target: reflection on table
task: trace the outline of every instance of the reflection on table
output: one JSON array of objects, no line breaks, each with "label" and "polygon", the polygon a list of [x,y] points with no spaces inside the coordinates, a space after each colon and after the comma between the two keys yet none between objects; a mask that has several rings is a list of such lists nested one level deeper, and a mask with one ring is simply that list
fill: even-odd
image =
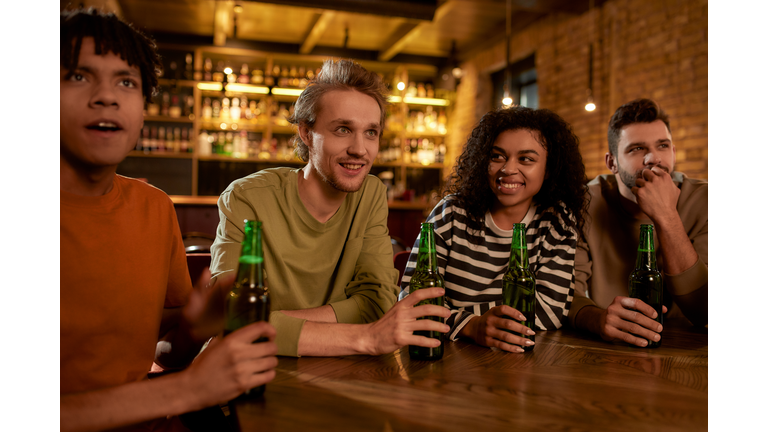
[{"label": "reflection on table", "polygon": [[268,384],[264,399],[258,402],[237,405],[235,413],[242,431],[325,431],[334,430],[367,431],[508,430],[512,427],[530,430],[707,430],[707,403],[708,337],[705,329],[693,329],[688,322],[665,322],[662,347],[657,349],[636,348],[623,344],[612,344],[569,329],[536,333],[536,347],[532,353],[514,354],[497,351],[460,341],[446,343],[444,358],[437,362],[410,361],[406,347],[388,355],[323,358],[280,358],[276,378]]}]

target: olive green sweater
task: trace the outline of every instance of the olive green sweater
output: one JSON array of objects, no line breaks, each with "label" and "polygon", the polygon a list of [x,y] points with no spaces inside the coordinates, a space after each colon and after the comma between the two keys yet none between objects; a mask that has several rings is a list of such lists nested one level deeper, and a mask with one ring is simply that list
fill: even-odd
[{"label": "olive green sweater", "polygon": [[[594,305],[604,309],[608,307],[615,297],[628,295],[628,278],[635,265],[640,227],[642,223],[653,223],[648,219],[638,219],[628,213],[621,204],[617,181],[614,175],[601,175],[588,183],[591,200],[589,207],[590,220],[585,229],[585,238],[581,239],[576,251],[576,276],[575,293],[569,316],[569,323],[575,327],[576,317],[582,307]],[[678,201],[677,208],[686,232],[699,258],[693,266],[680,274],[672,275],[664,273],[660,245],[654,231],[654,236],[659,266],[662,271],[665,291],[664,302],[669,310],[667,317],[683,314],[695,324],[703,325],[707,323],[708,273],[708,186],[707,180],[691,179],[679,172],[673,172],[673,180],[681,191]]]},{"label": "olive green sweater", "polygon": [[377,320],[393,306],[396,300],[398,270],[394,269],[392,248],[387,226],[388,211],[385,186],[374,176],[367,176],[360,190],[349,194],[335,215],[325,223],[318,222],[304,206],[298,194],[298,169],[276,168],[260,171],[233,182],[221,195],[218,202],[220,220],[212,250],[211,270],[213,277],[237,270],[245,219],[262,220],[266,272],[271,301],[270,323],[277,329],[278,355],[297,356],[298,339],[305,320],[287,316],[279,311],[313,308],[331,304],[339,323],[368,323]]}]

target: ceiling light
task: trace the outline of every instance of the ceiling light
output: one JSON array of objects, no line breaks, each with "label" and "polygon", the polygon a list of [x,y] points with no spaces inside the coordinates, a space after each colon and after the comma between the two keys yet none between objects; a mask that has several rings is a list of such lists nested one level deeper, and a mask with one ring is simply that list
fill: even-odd
[{"label": "ceiling light", "polygon": [[398,90],[403,91],[405,88],[405,83],[401,81],[399,83],[398,81],[397,88]]}]

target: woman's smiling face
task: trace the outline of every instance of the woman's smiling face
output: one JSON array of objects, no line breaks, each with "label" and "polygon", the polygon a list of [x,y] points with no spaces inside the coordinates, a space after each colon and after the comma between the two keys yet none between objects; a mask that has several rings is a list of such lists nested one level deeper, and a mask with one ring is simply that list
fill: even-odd
[{"label": "woman's smiling face", "polygon": [[539,141],[540,133],[526,129],[516,129],[502,132],[497,138],[492,148],[488,174],[489,184],[497,199],[492,209],[497,210],[513,207],[519,211],[527,210],[530,206],[534,196],[539,192],[545,178],[546,172],[547,151]]}]

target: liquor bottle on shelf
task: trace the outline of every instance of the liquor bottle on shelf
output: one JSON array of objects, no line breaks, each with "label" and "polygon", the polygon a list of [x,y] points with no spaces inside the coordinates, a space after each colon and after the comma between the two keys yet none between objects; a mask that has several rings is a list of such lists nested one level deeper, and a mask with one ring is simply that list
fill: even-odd
[{"label": "liquor bottle on shelf", "polygon": [[426,91],[424,83],[418,83],[417,88],[417,96],[422,98],[426,97]]},{"label": "liquor bottle on shelf", "polygon": [[164,116],[169,116],[170,102],[170,94],[167,92],[163,92],[162,94],[160,114]]},{"label": "liquor bottle on shelf", "polygon": [[237,79],[238,84],[239,83],[248,84],[250,81],[249,67],[248,67],[247,63],[243,63],[240,69],[240,74]]},{"label": "liquor bottle on shelf", "polygon": [[406,96],[409,97],[416,97],[417,95],[417,88],[415,83],[414,82],[410,82],[406,91]]},{"label": "liquor bottle on shelf", "polygon": [[308,81],[306,75],[306,70],[304,66],[300,66],[298,72],[299,78],[299,82],[298,87],[302,89],[306,88]]},{"label": "liquor bottle on shelf", "polygon": [[213,71],[213,67],[212,60],[209,58],[205,58],[204,61],[203,80],[206,81],[212,81],[213,79],[212,73]]},{"label": "liquor bottle on shelf", "polygon": [[217,135],[216,145],[214,149],[214,153],[217,154],[223,155],[224,153],[225,139],[225,133],[223,132],[218,132]]},{"label": "liquor bottle on shelf", "polygon": [[252,101],[249,101],[248,107],[245,112],[246,114],[246,119],[249,120],[254,120],[257,116],[256,112],[257,108],[255,100],[250,100]]},{"label": "liquor bottle on shelf", "polygon": [[225,77],[224,74],[224,63],[222,60],[218,60],[216,65],[216,69],[213,71],[212,76],[212,80],[216,82],[224,82]]},{"label": "liquor bottle on shelf", "polygon": [[[253,322],[268,321],[270,312],[270,300],[268,286],[264,270],[264,257],[262,245],[262,221],[246,220],[244,230],[245,236],[243,241],[234,285],[226,300],[226,310],[224,332],[225,336],[230,333]],[[244,400],[254,399],[262,396],[265,390],[265,384],[251,389],[238,396],[238,400]],[[256,342],[263,342],[267,338],[260,338]]]},{"label": "liquor bottle on shelf", "polygon": [[145,148],[145,153],[157,151],[158,147],[158,142],[157,144],[158,136],[158,128],[154,126],[153,125],[150,129],[150,133],[149,146]]},{"label": "liquor bottle on shelf", "polygon": [[170,70],[170,72],[168,78],[170,79],[177,80],[180,78],[178,69],[176,61],[171,61],[169,66]]},{"label": "liquor bottle on shelf", "polygon": [[446,134],[447,132],[447,118],[445,112],[445,110],[441,109],[438,115],[437,120],[437,124],[438,132],[441,134]]},{"label": "liquor bottle on shelf", "polygon": [[[434,236],[434,223],[422,223],[420,235],[416,266],[409,285],[409,295],[420,289],[437,287],[444,288],[445,282],[438,269]],[[415,331],[414,335],[441,340],[441,344],[434,348],[409,345],[408,350],[410,358],[417,360],[437,360],[443,358],[443,333],[435,331]],[[429,304],[443,306],[445,298],[441,297],[423,300],[415,306]],[[430,316],[418,319],[428,319],[444,323],[444,318],[436,316]]]},{"label": "liquor bottle on shelf", "polygon": [[299,86],[299,79],[298,70],[296,66],[295,65],[291,65],[289,70],[290,84],[291,87],[298,88]]},{"label": "liquor bottle on shelf", "polygon": [[429,98],[434,98],[435,96],[434,88],[432,84],[431,83],[427,83],[426,86],[426,97]]},{"label": "liquor bottle on shelf", "polygon": [[[663,282],[661,274],[658,269],[655,248],[653,233],[653,225],[649,224],[641,224],[637,253],[636,264],[629,278],[629,296],[633,298],[638,298],[653,308],[657,313],[656,321],[663,325],[663,315],[662,311],[663,301]],[[661,346],[662,340],[657,341],[648,340],[647,348],[657,348]]]},{"label": "liquor bottle on shelf", "polygon": [[214,119],[218,119],[220,118],[221,110],[221,101],[218,99],[213,99],[212,102],[212,118]]},{"label": "liquor bottle on shelf", "polygon": [[[525,316],[524,325],[532,330],[535,324],[536,294],[536,280],[529,267],[527,238],[525,234],[526,228],[525,223],[515,223],[513,227],[513,231],[510,256],[508,268],[502,280],[502,294],[503,304],[512,307]],[[514,333],[521,337],[535,341],[535,336]],[[525,352],[533,351],[535,345],[522,347]]]},{"label": "liquor bottle on shelf", "polygon": [[225,141],[223,149],[223,154],[227,156],[232,156],[233,150],[233,133],[231,132],[227,132],[225,136]]},{"label": "liquor bottle on shelf", "polygon": [[234,70],[228,62],[225,69],[225,74],[228,70],[229,72],[226,77],[227,83],[236,83],[237,81],[237,77],[238,77]]},{"label": "liquor bottle on shelf", "polygon": [[201,115],[204,121],[210,120],[212,117],[212,112],[211,99],[207,97],[203,99],[203,105]]},{"label": "liquor bottle on shelf", "polygon": [[142,133],[137,146],[137,151],[144,151],[149,152],[150,143],[149,132],[149,127],[145,125],[142,129]]},{"label": "liquor bottle on shelf", "polygon": [[193,56],[190,52],[185,55],[185,64],[184,79],[186,80],[190,80],[194,79],[194,78]]},{"label": "liquor bottle on shelf", "polygon": [[225,97],[221,101],[221,110],[219,116],[221,120],[225,122],[230,120],[230,99]]},{"label": "liquor bottle on shelf", "polygon": [[197,145],[198,145],[198,152],[199,156],[210,156],[212,151],[208,133],[204,130],[199,133]]},{"label": "liquor bottle on shelf", "polygon": [[289,87],[290,85],[289,69],[288,68],[284,66],[281,70],[280,77],[280,82],[279,86],[282,87]]},{"label": "liquor bottle on shelf", "polygon": [[165,144],[166,136],[166,134],[165,127],[161,126],[159,127],[158,128],[158,136],[157,140],[156,151],[161,152],[165,151],[166,142]]},{"label": "liquor bottle on shelf", "polygon": [[236,97],[232,99],[231,103],[231,107],[229,111],[230,119],[231,117],[232,121],[237,122],[240,120],[241,113],[240,102],[239,98]]},{"label": "liquor bottle on shelf", "polygon": [[179,144],[179,151],[183,153],[185,153],[189,151],[189,129],[187,128],[182,128],[181,130],[181,134]]},{"label": "liquor bottle on shelf", "polygon": [[290,117],[290,113],[285,104],[280,104],[279,108],[275,122],[278,125],[283,126],[287,126],[289,123],[287,119]]},{"label": "liquor bottle on shelf", "polygon": [[252,71],[251,80],[251,84],[253,84],[260,85],[264,83],[264,72],[260,69],[257,68]]},{"label": "liquor bottle on shelf", "polygon": [[177,118],[181,117],[182,109],[182,108],[179,102],[179,96],[177,95],[172,95],[171,98],[171,104],[168,112],[170,117]]}]

